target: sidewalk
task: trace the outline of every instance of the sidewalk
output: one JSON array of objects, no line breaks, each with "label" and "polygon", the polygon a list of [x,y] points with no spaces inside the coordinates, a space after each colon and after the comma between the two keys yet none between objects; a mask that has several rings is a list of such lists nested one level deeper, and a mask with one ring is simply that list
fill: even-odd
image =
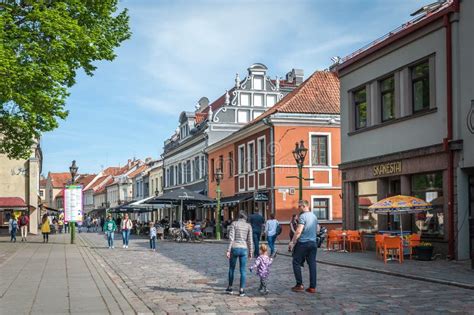
[{"label": "sidewalk", "polygon": [[[424,281],[449,285],[474,290],[474,271],[470,267],[470,261],[448,261],[439,259],[432,261],[419,261],[406,259],[401,265],[397,262],[391,262],[384,264],[383,260],[376,259],[374,251],[346,253],[328,251],[324,249],[318,249],[317,262],[338,267],[351,268],[371,272],[375,272],[395,276]],[[277,242],[276,247],[279,255],[292,256],[288,251],[287,242]],[[212,243],[228,243],[227,239],[219,241],[213,240],[205,240],[205,242]]]},{"label": "sidewalk", "polygon": [[7,237],[0,237],[0,252],[8,251],[12,254],[0,261],[0,308],[4,314],[62,314],[66,313],[113,314],[117,313],[126,314],[134,314],[140,311],[147,311],[147,307],[131,305],[118,288],[90,252],[86,250],[80,237],[77,238],[75,246],[70,244],[70,234],[50,235],[50,243],[43,244],[41,236],[29,236],[29,243],[10,243]]}]

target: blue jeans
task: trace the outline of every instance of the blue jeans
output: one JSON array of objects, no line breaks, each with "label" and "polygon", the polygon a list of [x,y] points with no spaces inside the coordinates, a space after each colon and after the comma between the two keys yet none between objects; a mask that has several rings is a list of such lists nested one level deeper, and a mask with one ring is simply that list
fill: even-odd
[{"label": "blue jeans", "polygon": [[270,248],[270,256],[271,254],[272,256],[275,251],[275,243],[277,235],[275,234],[276,235],[268,236],[267,237],[268,244]]},{"label": "blue jeans", "polygon": [[11,231],[10,235],[11,237],[11,241],[13,241],[13,239],[16,243],[16,234],[17,228],[12,228]]},{"label": "blue jeans", "polygon": [[293,262],[292,260],[294,274],[297,286],[303,284],[301,269],[301,265],[305,260],[308,262],[310,278],[310,288],[316,288],[316,282],[317,276],[316,265],[317,243],[309,241],[310,242],[297,242],[293,250]]},{"label": "blue jeans", "polygon": [[239,260],[240,274],[240,287],[241,289],[245,288],[246,278],[246,269],[248,252],[246,248],[232,248],[231,252],[231,256],[229,262],[229,274],[228,272],[229,287],[232,287],[234,278],[234,271],[236,266],[237,260],[238,259]]},{"label": "blue jeans", "polygon": [[130,230],[122,230],[122,235],[123,245],[124,245],[128,246],[129,242],[130,232]]},{"label": "blue jeans", "polygon": [[255,231],[254,229],[252,237],[253,235],[254,251],[254,256],[256,259],[259,255],[259,244],[261,237],[261,231]]},{"label": "blue jeans", "polygon": [[114,232],[112,231],[108,231],[107,234],[108,246],[110,247],[114,246]]},{"label": "blue jeans", "polygon": [[152,249],[156,249],[156,236],[152,236],[154,237],[150,238],[150,248]]}]

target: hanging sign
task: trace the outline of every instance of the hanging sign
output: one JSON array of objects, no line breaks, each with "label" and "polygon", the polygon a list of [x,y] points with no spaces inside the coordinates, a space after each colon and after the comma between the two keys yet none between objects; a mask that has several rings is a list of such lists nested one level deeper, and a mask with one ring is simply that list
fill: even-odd
[{"label": "hanging sign", "polygon": [[256,192],[254,195],[254,201],[259,202],[267,202],[269,200],[268,195],[268,193],[264,192]]},{"label": "hanging sign", "polygon": [[64,190],[64,204],[65,222],[82,222],[83,201],[82,196],[82,185],[68,185]]}]

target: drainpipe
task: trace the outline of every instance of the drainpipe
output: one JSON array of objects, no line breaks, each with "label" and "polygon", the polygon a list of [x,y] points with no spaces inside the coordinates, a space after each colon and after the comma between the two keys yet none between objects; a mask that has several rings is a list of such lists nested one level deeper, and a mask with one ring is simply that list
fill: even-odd
[{"label": "drainpipe", "polygon": [[[444,25],[446,29],[446,44],[445,42],[446,56],[447,82],[447,136],[444,140],[444,148],[448,155],[448,219],[449,224],[448,239],[448,249],[449,259],[455,259],[455,235],[454,231],[455,227],[454,220],[454,152],[450,149],[449,144],[453,139],[453,104],[452,71],[452,28],[450,20],[450,15],[446,14],[443,19]],[[455,12],[459,12],[459,1],[455,0],[454,7]]]},{"label": "drainpipe", "polygon": [[270,161],[270,169],[271,175],[270,173],[271,195],[271,205],[272,203],[271,213],[276,213],[275,204],[275,198],[274,179],[275,173],[274,164],[275,166],[274,155],[275,148],[274,139],[274,125],[270,121],[268,118],[265,118],[262,120],[264,124],[270,128],[270,141],[271,147],[270,145],[271,150],[270,155],[271,160]]}]

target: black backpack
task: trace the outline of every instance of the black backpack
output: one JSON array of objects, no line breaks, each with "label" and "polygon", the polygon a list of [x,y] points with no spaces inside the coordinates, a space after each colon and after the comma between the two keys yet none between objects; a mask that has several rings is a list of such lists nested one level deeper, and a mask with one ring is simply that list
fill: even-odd
[{"label": "black backpack", "polygon": [[280,224],[278,222],[277,224],[276,231],[276,235],[278,236],[282,233],[282,229]]}]

